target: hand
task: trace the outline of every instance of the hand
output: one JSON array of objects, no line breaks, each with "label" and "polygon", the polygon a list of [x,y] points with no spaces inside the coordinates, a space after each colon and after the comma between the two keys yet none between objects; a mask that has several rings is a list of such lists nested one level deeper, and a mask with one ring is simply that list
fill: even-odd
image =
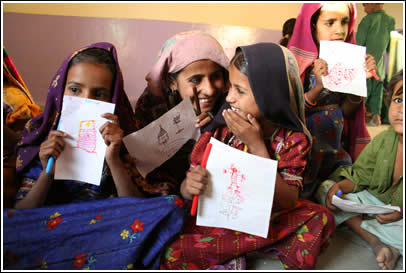
[{"label": "hand", "polygon": [[[54,157],[54,160],[56,160],[64,149],[65,145],[64,137],[68,137],[68,136],[65,132],[57,130],[52,130],[49,134],[47,140],[43,142],[40,146],[39,156],[44,172],[46,169],[47,164],[50,156]],[[54,174],[55,170],[55,165],[54,163],[50,174]]]},{"label": "hand", "polygon": [[384,214],[376,214],[375,217],[378,222],[382,224],[385,224],[397,221],[401,219],[403,217],[401,212],[397,211],[393,211],[392,213]]},{"label": "hand", "polygon": [[375,70],[376,73],[376,63],[374,57],[371,55],[367,54],[365,58],[365,69],[367,73],[366,74],[366,78],[369,79],[373,77],[372,73],[371,73],[368,71]]},{"label": "hand", "polygon": [[195,127],[200,128],[205,126],[212,121],[212,115],[210,115],[206,112],[203,112],[197,117]]},{"label": "hand", "polygon": [[264,145],[262,128],[255,118],[249,113],[245,119],[240,115],[246,115],[242,113],[237,113],[230,109],[226,109],[228,110],[224,110],[223,115],[228,127],[232,132],[235,135],[245,144],[251,149],[255,147],[262,146]]},{"label": "hand", "polygon": [[110,113],[106,113],[101,116],[103,117],[112,121],[112,122],[108,121],[101,126],[99,130],[107,146],[106,153],[106,160],[109,165],[116,162],[121,161],[119,156],[123,135],[123,131],[120,127],[118,117],[115,115]]},{"label": "hand", "polygon": [[199,195],[203,194],[206,188],[209,181],[209,174],[207,170],[207,169],[201,167],[201,166],[197,166],[193,168],[187,173],[186,177],[182,183],[181,188],[181,192],[182,196],[186,199],[192,200],[194,195]]},{"label": "hand", "polygon": [[336,210],[336,207],[332,205],[332,199],[335,194],[340,190],[342,190],[339,185],[337,183],[333,185],[329,190],[325,200],[326,206],[328,208],[331,210]]},{"label": "hand", "polygon": [[325,60],[321,59],[316,59],[313,64],[313,68],[312,70],[316,77],[316,86],[322,89],[324,88],[322,81],[322,77],[320,76],[324,76],[328,75],[328,66]]}]

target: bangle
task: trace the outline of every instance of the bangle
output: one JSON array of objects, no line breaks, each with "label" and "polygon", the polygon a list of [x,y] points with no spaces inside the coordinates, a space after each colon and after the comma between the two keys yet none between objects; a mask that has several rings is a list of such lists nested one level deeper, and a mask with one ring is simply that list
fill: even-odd
[{"label": "bangle", "polygon": [[307,94],[306,92],[304,95],[305,103],[306,103],[310,106],[316,106],[317,104],[317,102],[313,102],[308,99]]}]

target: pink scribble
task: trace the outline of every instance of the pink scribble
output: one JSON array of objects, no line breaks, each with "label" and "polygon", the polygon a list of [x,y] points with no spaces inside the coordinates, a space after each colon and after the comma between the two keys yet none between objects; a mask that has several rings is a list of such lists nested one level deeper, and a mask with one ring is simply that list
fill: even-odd
[{"label": "pink scribble", "polygon": [[79,132],[79,136],[76,148],[77,148],[81,149],[89,153],[96,153],[96,129],[95,120],[89,120],[85,121],[81,121],[80,124]]},{"label": "pink scribble", "polygon": [[341,87],[345,86],[349,84],[354,80],[355,76],[355,69],[353,68],[346,68],[342,63],[338,63],[331,68],[329,68],[328,76],[325,78],[328,85],[332,85],[337,87]]},{"label": "pink scribble", "polygon": [[241,173],[241,171],[232,164],[228,169],[223,169],[223,174],[230,174],[230,182],[231,182],[227,188],[227,191],[223,194],[222,198],[225,202],[223,208],[220,213],[225,215],[230,218],[236,219],[238,216],[241,209],[240,205],[244,202],[245,199],[241,191],[241,187],[243,183],[246,179],[245,175]]}]

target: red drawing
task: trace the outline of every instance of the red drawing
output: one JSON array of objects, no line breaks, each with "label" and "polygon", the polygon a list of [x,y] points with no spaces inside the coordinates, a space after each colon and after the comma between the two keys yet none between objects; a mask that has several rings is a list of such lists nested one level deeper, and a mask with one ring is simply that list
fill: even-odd
[{"label": "red drawing", "polygon": [[95,120],[88,120],[86,121],[81,121],[80,124],[79,132],[79,136],[76,148],[82,149],[83,150],[89,153],[95,153],[96,151],[96,124]]},{"label": "red drawing", "polygon": [[349,84],[354,80],[355,76],[355,69],[353,68],[347,68],[341,63],[337,63],[331,68],[329,68],[329,73],[325,78],[326,81],[329,86],[334,85],[332,86],[341,87],[345,86]]},{"label": "red drawing", "polygon": [[223,208],[220,213],[225,215],[229,218],[236,219],[238,216],[241,209],[240,205],[244,202],[244,198],[241,191],[241,187],[243,183],[246,179],[245,175],[241,173],[241,172],[234,164],[230,164],[232,165],[227,169],[223,169],[224,174],[230,174],[231,184],[227,187],[227,191],[223,194],[222,198],[224,202]]}]

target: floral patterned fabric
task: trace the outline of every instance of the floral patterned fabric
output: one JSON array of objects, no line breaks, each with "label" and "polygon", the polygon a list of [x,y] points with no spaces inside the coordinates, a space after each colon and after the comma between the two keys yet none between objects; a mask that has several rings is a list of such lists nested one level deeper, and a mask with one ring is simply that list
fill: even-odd
[{"label": "floral patterned fabric", "polygon": [[3,211],[3,268],[8,270],[23,269],[62,269],[66,270],[87,269],[119,270],[126,269],[155,269],[159,268],[159,262],[165,248],[181,230],[184,220],[184,203],[182,199],[176,196],[169,196],[143,199],[132,197],[111,198],[88,202],[21,210],[7,209]]},{"label": "floral patterned fabric", "polygon": [[[184,231],[177,240],[172,243],[166,251],[165,258],[161,264],[161,269],[206,269],[221,264],[254,250],[265,250],[277,255],[286,269],[314,269],[318,256],[323,248],[327,246],[330,237],[335,228],[333,216],[325,207],[306,200],[299,199],[295,207],[287,210],[272,213],[268,237],[264,238],[228,229],[199,226],[196,225],[196,217],[190,217],[186,220]],[[301,132],[296,132],[281,128],[266,143],[272,158],[278,160],[278,171],[287,183],[301,186],[301,179],[306,163],[305,159],[310,148],[310,144],[305,134]],[[213,133],[207,132],[202,134],[191,155],[192,163],[199,165],[205,148],[211,136],[235,148],[243,150],[244,144],[237,138],[232,136],[227,127],[222,127]]]}]

